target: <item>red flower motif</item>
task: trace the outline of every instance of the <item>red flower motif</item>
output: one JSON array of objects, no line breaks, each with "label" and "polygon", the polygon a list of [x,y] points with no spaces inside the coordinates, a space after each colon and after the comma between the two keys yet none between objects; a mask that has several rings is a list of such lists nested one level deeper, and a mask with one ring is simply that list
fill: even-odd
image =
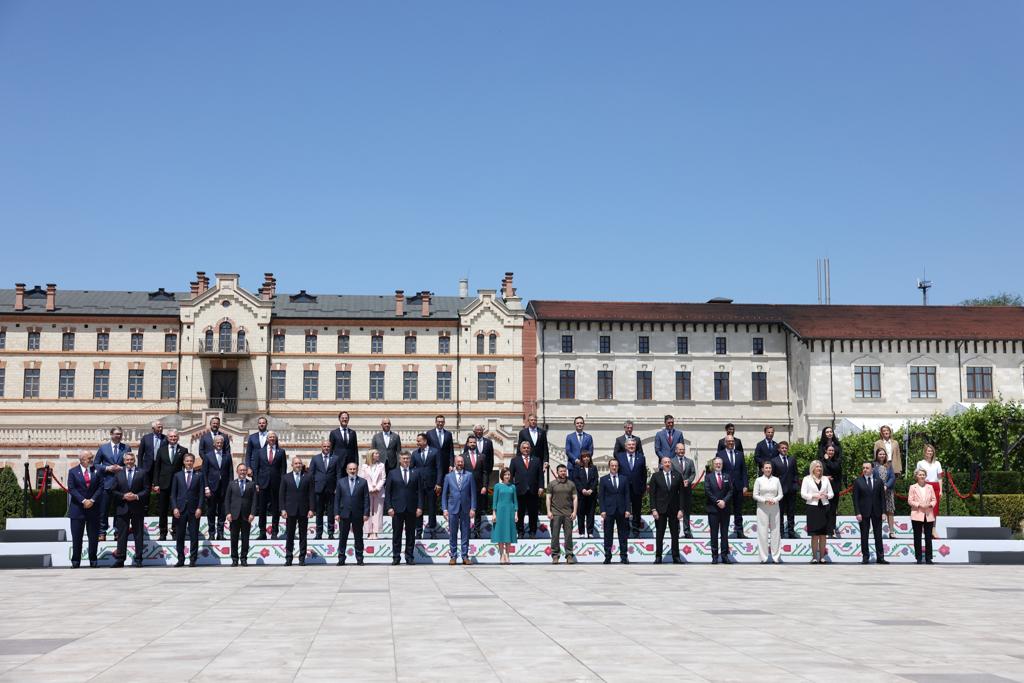
[{"label": "red flower motif", "polygon": [[263,548],[259,553],[261,557],[265,558],[269,557],[270,553],[269,549],[267,548]]},{"label": "red flower motif", "polygon": [[510,554],[514,554],[516,551],[516,546],[515,544],[511,544],[508,551]]},{"label": "red flower motif", "polygon": [[549,556],[551,555],[551,548],[550,546],[546,546],[544,550],[545,554]]},{"label": "red flower motif", "polygon": [[948,555],[950,552],[950,548],[946,545],[944,544],[938,548],[938,553],[944,557]]},{"label": "red flower motif", "polygon": [[645,551],[652,552],[654,551],[654,545],[652,544],[645,544],[644,547]]},{"label": "red flower motif", "polygon": [[692,550],[691,546],[687,544],[682,549],[682,553],[686,555],[687,555],[691,554]]},{"label": "red flower motif", "polygon": [[788,553],[792,551],[792,544],[782,545],[782,551]]},{"label": "red flower motif", "polygon": [[366,546],[365,548],[365,552],[372,555],[373,554],[375,550],[375,546]]}]

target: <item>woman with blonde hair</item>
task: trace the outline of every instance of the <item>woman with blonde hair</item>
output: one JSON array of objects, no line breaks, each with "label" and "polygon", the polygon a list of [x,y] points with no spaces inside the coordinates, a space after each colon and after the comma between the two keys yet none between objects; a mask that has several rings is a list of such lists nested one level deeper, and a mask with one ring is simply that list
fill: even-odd
[{"label": "woman with blonde hair", "polygon": [[[920,468],[915,471],[916,483],[911,485],[907,495],[913,529],[915,557],[918,564],[925,563],[932,564],[932,530],[935,520],[934,508],[935,504],[935,495],[934,490],[927,482],[927,470]],[[922,536],[925,541],[925,551],[922,557]]]},{"label": "woman with blonde hair", "polygon": [[807,533],[811,537],[812,555],[811,564],[823,564],[826,546],[826,535],[829,530],[829,502],[834,496],[833,490],[827,477],[823,476],[823,466],[821,460],[815,460],[810,463],[808,475],[803,479],[801,487],[801,497],[806,501],[806,517]]},{"label": "woman with blonde hair", "polygon": [[367,481],[370,494],[370,515],[364,529],[369,539],[377,539],[382,531],[384,502],[385,465],[380,459],[380,452],[374,449],[367,452],[364,463],[360,465],[358,475]]},{"label": "woman with blonde hair", "polygon": [[935,496],[935,500],[933,508],[933,514],[936,524],[932,530],[933,538],[938,538],[937,525],[937,518],[939,514],[939,506],[942,494],[942,479],[943,469],[941,464],[937,459],[935,446],[931,444],[926,444],[924,448],[923,459],[918,462],[915,468],[915,472],[919,469],[923,469],[926,474],[926,481],[930,487],[934,490]]}]

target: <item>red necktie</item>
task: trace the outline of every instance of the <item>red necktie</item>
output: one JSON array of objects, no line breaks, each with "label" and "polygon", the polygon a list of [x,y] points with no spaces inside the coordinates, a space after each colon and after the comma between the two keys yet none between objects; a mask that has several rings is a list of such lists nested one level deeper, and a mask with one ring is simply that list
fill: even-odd
[{"label": "red necktie", "polygon": [[269,449],[268,452],[268,464],[272,464],[273,462],[274,453],[273,449]]},{"label": "red necktie", "polygon": [[524,465],[527,470],[529,470],[529,458],[527,457],[528,458],[524,458]]},{"label": "red necktie", "polygon": [[88,469],[84,469],[84,478],[86,486],[90,486],[91,478]]},{"label": "red necktie", "polygon": [[718,473],[717,476],[717,483],[719,488],[721,489],[722,487],[722,477],[720,473]]},{"label": "red necktie", "polygon": [[475,471],[476,461],[476,452],[474,451],[475,452],[471,452],[471,461],[472,467]]}]

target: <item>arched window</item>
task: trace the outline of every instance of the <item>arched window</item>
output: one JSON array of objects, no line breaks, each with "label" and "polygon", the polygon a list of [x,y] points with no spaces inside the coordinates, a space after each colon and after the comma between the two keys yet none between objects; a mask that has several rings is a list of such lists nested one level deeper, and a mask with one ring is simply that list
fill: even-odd
[{"label": "arched window", "polygon": [[494,333],[490,333],[488,340],[488,353],[492,355],[496,354],[497,350],[497,335]]},{"label": "arched window", "polygon": [[218,343],[219,351],[224,352],[231,352],[232,336],[232,326],[230,322],[224,320],[219,327],[219,336]]},{"label": "arched window", "polygon": [[481,356],[484,352],[484,336],[482,332],[477,335],[476,342],[476,353]]},{"label": "arched window", "polygon": [[204,349],[207,351],[212,351],[214,346],[214,334],[212,329],[205,330],[204,345]]},{"label": "arched window", "polygon": [[237,339],[237,350],[242,353],[246,347],[246,338],[244,330],[239,330],[236,335]]}]

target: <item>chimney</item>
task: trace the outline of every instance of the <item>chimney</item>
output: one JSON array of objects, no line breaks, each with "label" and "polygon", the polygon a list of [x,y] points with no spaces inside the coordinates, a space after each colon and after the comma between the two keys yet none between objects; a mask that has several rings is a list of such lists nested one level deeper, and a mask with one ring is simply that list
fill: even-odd
[{"label": "chimney", "polygon": [[264,283],[260,289],[260,295],[263,300],[272,300],[276,295],[276,278],[274,278],[273,273],[265,273]]},{"label": "chimney", "polygon": [[200,295],[204,293],[209,287],[209,279],[203,271],[197,271],[198,294]]},{"label": "chimney", "polygon": [[464,298],[468,297],[469,293],[469,282],[468,278],[463,278],[459,280],[459,284],[458,293],[459,297]]},{"label": "chimney", "polygon": [[24,302],[26,285],[23,283],[15,283],[15,296],[14,311],[21,311],[25,310],[25,304]]},{"label": "chimney", "polygon": [[422,317],[426,318],[430,316],[430,309],[431,293],[428,291],[424,291],[420,292],[422,305],[421,313]]},{"label": "chimney", "polygon": [[48,283],[46,291],[46,311],[51,312],[56,310],[56,305],[55,301],[57,285],[52,283]]},{"label": "chimney", "polygon": [[502,294],[503,298],[510,298],[515,295],[515,291],[512,286],[513,282],[513,272],[506,272],[502,282]]},{"label": "chimney", "polygon": [[191,298],[193,299],[197,297],[199,293],[199,283],[196,281],[192,281],[190,284],[190,288]]},{"label": "chimney", "polygon": [[395,313],[396,317],[400,317],[404,316],[405,311],[404,310],[405,303],[404,290],[395,290]]}]

